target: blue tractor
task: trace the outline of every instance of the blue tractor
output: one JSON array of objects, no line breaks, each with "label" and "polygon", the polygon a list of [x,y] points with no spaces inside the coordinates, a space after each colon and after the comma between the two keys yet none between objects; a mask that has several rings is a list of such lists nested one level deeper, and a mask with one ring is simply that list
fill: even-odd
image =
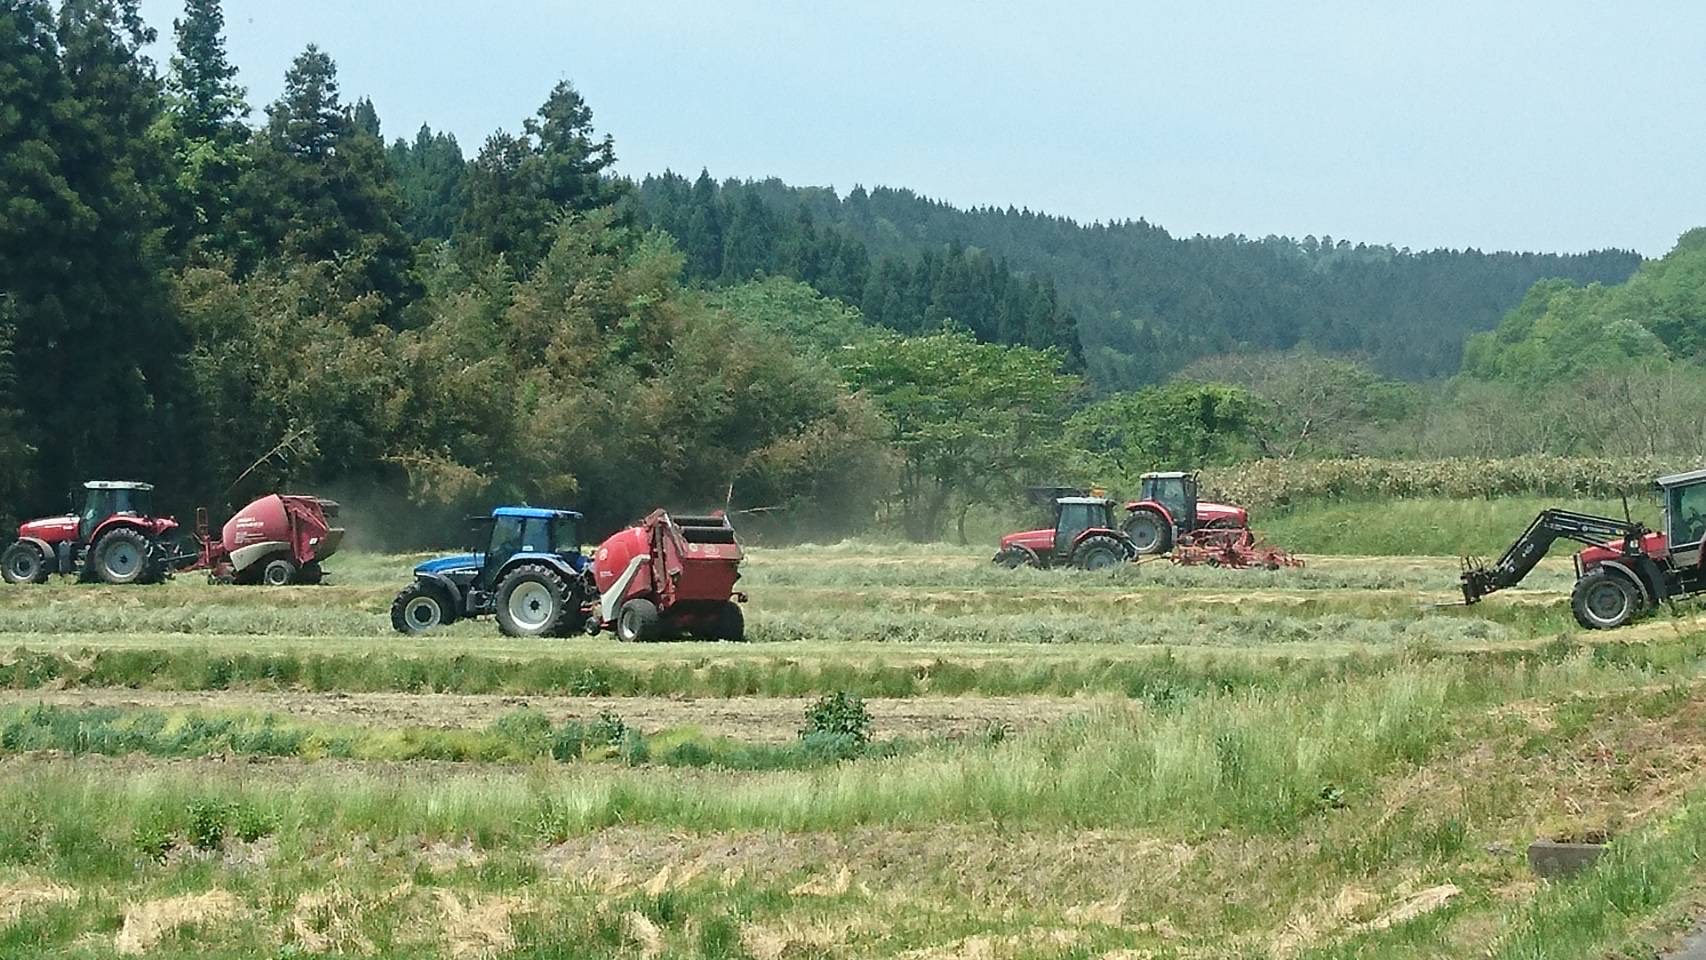
[{"label": "blue tractor", "polygon": [[487,517],[470,517],[469,552],[436,558],[416,566],[414,581],[397,595],[391,607],[392,624],[399,632],[415,634],[462,619],[494,614],[504,635],[522,637],[566,636],[584,629],[597,593],[577,537],[581,514],[572,511],[527,507],[498,507]]}]

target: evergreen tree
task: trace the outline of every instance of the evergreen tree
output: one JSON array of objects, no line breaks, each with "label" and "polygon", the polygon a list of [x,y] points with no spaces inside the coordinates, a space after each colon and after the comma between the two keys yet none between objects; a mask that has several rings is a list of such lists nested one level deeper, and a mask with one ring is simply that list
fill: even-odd
[{"label": "evergreen tree", "polygon": [[344,289],[351,298],[376,293],[383,299],[377,318],[390,322],[414,293],[411,246],[398,220],[400,203],[382,143],[340,103],[335,65],[329,56],[311,44],[287,71],[284,94],[267,108],[268,124],[256,139],[252,166],[245,178],[248,223],[266,253],[307,261],[338,261]]},{"label": "evergreen tree", "polygon": [[448,239],[464,208],[464,175],[467,164],[454,136],[444,132],[435,133],[424,123],[412,142],[398,138],[388,150],[390,165],[397,182],[402,206],[402,225],[413,240]]},{"label": "evergreen tree", "polygon": [[456,231],[462,248],[476,259],[500,254],[520,273],[529,273],[546,252],[556,221],[565,214],[583,213],[617,202],[621,187],[606,174],[615,161],[613,142],[608,135],[599,137],[592,128],[592,111],[571,84],[560,82],[534,116],[526,120],[520,137],[501,131],[490,137],[466,173],[466,202]]},{"label": "evergreen tree", "polygon": [[240,245],[229,222],[237,205],[237,184],[246,161],[245,145],[250,131],[242,120],[250,113],[243,87],[236,83],[237,68],[227,59],[223,34],[224,17],[219,0],[187,0],[184,17],[173,22],[177,45],[166,81],[175,175],[167,192],[172,234],[168,244],[173,252],[184,256],[196,250],[232,255]]}]

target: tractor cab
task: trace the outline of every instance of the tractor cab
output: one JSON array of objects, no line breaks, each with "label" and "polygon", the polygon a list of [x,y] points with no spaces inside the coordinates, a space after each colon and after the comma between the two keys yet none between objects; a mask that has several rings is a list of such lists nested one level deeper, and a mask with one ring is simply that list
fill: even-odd
[{"label": "tractor cab", "polygon": [[1198,479],[1194,473],[1174,472],[1148,472],[1140,478],[1140,500],[1159,504],[1167,510],[1176,526],[1187,531],[1196,527]]},{"label": "tractor cab", "polygon": [[522,507],[499,507],[489,516],[469,517],[470,552],[479,559],[478,572],[472,584],[478,589],[491,591],[499,574],[517,557],[523,555],[545,555],[567,560],[578,569],[583,561],[580,550],[577,526],[583,515],[572,511]]},{"label": "tractor cab", "polygon": [[1663,498],[1667,543],[1669,551],[1679,566],[1699,566],[1703,541],[1706,541],[1706,469],[1659,478],[1657,483]]},{"label": "tractor cab", "polygon": [[84,503],[78,515],[78,541],[87,542],[99,526],[108,519],[115,516],[151,517],[153,484],[133,481],[89,481],[84,484]]},{"label": "tractor cab", "polygon": [[1104,498],[1090,497],[1061,497],[1055,501],[1056,511],[1053,544],[1053,551],[1057,559],[1065,558],[1085,533],[1095,529],[1113,529],[1113,501]]}]

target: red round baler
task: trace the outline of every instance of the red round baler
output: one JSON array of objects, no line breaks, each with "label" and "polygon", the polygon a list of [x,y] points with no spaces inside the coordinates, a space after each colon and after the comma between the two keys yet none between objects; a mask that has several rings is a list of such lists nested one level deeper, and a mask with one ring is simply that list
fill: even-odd
[{"label": "red round baler", "polygon": [[744,553],[726,516],[719,512],[708,516],[674,516],[658,509],[639,523],[610,536],[596,549],[591,566],[600,597],[595,614],[601,628],[614,630],[620,639],[628,642],[680,637],[736,641],[744,639],[744,618],[740,605],[746,595],[735,590]]}]

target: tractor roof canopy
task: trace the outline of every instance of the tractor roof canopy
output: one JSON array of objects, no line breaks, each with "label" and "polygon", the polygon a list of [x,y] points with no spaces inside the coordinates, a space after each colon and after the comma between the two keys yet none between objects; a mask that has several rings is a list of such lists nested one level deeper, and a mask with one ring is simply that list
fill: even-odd
[{"label": "tractor roof canopy", "polygon": [[1107,498],[1097,497],[1071,496],[1073,497],[1061,497],[1057,499],[1057,503],[1065,505],[1077,505],[1081,504],[1096,505],[1108,505],[1115,502]]},{"label": "tractor roof canopy", "polygon": [[1159,479],[1181,479],[1195,474],[1183,471],[1153,471],[1141,475],[1140,480]]},{"label": "tractor roof canopy", "polygon": [[1659,487],[1667,489],[1673,487],[1693,484],[1706,480],[1706,468],[1658,478],[1656,482]]},{"label": "tractor roof canopy", "polygon": [[90,490],[125,490],[152,491],[154,486],[148,483],[133,481],[123,481],[91,480],[84,483],[84,488]]},{"label": "tractor roof canopy", "polygon": [[584,519],[582,514],[574,511],[531,507],[520,507],[510,506],[494,508],[491,515],[494,518],[504,517],[526,519],[547,519],[566,518],[578,521]]}]

